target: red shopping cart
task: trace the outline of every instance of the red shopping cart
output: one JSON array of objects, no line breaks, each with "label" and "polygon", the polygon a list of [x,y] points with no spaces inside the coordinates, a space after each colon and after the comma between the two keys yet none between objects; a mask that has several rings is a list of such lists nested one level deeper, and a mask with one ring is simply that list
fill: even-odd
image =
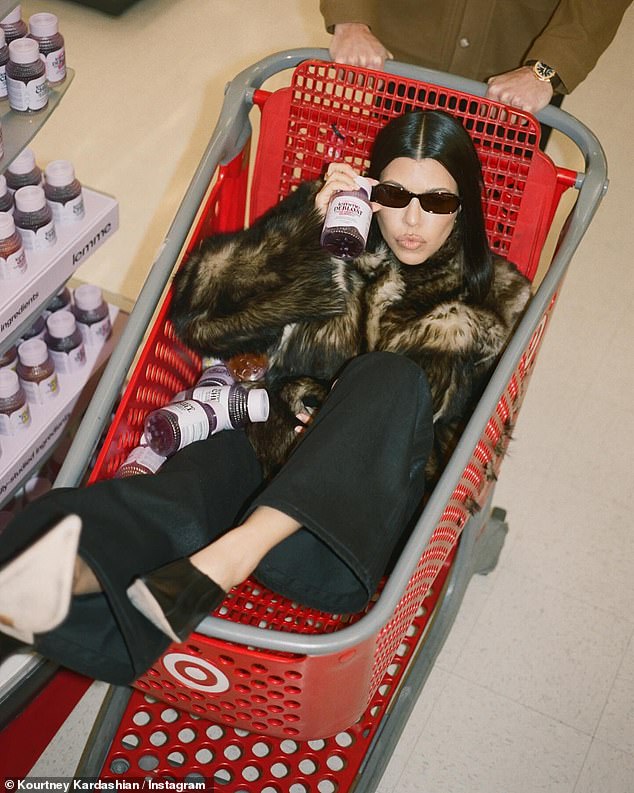
[{"label": "red shopping cart", "polygon": [[[79,772],[112,780],[145,775],[214,783],[230,792],[296,793],[374,789],[409,711],[450,628],[471,574],[493,567],[505,532],[503,513],[490,509],[494,484],[568,263],[605,190],[605,163],[597,140],[575,120],[554,109],[552,123],[574,139],[586,156],[585,175],[557,167],[538,148],[540,125],[533,117],[484,98],[479,84],[401,64],[390,64],[386,73],[317,61],[313,50],[274,55],[240,74],[229,85],[218,126],[133,315],[110,377],[91,405],[87,422],[102,426],[131,359],[170,272],[205,235],[240,228],[305,180],[321,175],[325,163],[337,157],[364,171],[375,134],[391,118],[414,108],[438,108],[457,116],[471,135],[482,163],[485,185],[484,207],[490,247],[515,263],[531,280],[536,277],[545,241],[564,190],[575,187],[580,191],[552,262],[546,262],[540,286],[395,567],[366,611],[356,615],[318,613],[282,598],[251,579],[236,588],[185,643],[173,645],[131,690],[113,690]],[[113,475],[129,451],[140,441],[145,415],[194,383],[201,370],[201,359],[175,337],[168,318],[170,291],[161,301],[93,468],[90,481]],[[60,481],[67,485],[77,460],[96,446],[95,427],[79,434]],[[251,128],[248,115],[253,104],[261,110],[256,156],[250,161]],[[265,79],[283,69],[292,69],[289,85],[273,91],[262,90]]]}]

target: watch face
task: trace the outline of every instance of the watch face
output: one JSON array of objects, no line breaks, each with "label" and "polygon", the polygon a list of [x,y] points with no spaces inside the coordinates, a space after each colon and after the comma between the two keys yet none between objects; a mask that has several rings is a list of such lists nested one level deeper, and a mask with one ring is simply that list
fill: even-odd
[{"label": "watch face", "polygon": [[533,67],[534,72],[539,79],[543,81],[550,81],[556,74],[555,69],[544,63],[538,60]]}]

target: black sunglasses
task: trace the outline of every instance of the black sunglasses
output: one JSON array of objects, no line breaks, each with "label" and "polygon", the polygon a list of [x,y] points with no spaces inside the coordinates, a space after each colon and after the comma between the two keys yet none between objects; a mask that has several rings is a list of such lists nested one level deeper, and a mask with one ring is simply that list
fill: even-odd
[{"label": "black sunglasses", "polygon": [[372,187],[371,200],[390,208],[406,208],[413,198],[417,198],[423,210],[434,214],[451,214],[457,211],[461,204],[461,198],[452,193],[444,192],[433,192],[416,194],[396,185],[380,183]]}]

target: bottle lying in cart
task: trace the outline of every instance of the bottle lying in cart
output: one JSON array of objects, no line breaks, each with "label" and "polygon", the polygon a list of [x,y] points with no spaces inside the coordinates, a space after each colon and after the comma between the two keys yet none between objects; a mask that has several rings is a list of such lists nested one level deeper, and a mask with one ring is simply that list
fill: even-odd
[{"label": "bottle lying in cart", "polygon": [[152,474],[157,472],[168,457],[156,453],[151,447],[147,445],[147,441],[143,437],[141,444],[131,450],[124,461],[115,474],[115,478],[126,478],[132,476],[143,474]]},{"label": "bottle lying in cart", "polygon": [[69,310],[59,310],[49,315],[46,321],[47,329],[45,340],[56,371],[63,374],[68,374],[78,371],[86,365],[86,353],[81,332],[78,328],[74,315]]},{"label": "bottle lying in cart", "polygon": [[20,233],[26,251],[41,251],[49,249],[57,243],[57,236],[52,212],[48,204],[42,186],[29,185],[16,190],[14,197],[15,202],[14,221]]},{"label": "bottle lying in cart", "polygon": [[268,394],[265,389],[255,388],[248,389],[240,385],[229,386],[203,386],[192,389],[190,398],[170,404],[151,413],[145,419],[144,432],[148,445],[155,453],[168,457],[189,444],[226,429],[232,429],[244,426],[249,422],[262,422],[267,420],[269,412],[269,403]]},{"label": "bottle lying in cart", "polygon": [[57,15],[46,12],[41,12],[32,15],[29,19],[29,37],[37,42],[39,51],[45,66],[46,77],[49,84],[53,86],[58,85],[66,79],[66,67],[64,39],[59,31]]},{"label": "bottle lying in cart", "polygon": [[372,217],[372,210],[369,200],[371,193],[371,187],[368,180],[360,176],[355,178],[359,187],[357,191],[338,191],[331,198],[327,209],[321,236],[321,245],[329,252],[338,258],[353,259],[359,256],[365,249]]},{"label": "bottle lying in cart", "polygon": [[30,426],[31,420],[30,411],[25,392],[15,371],[9,368],[2,368],[0,372],[0,434],[6,436],[13,436]]},{"label": "bottle lying in cart", "polygon": [[86,346],[91,347],[102,345],[111,334],[112,328],[108,306],[103,297],[102,291],[98,286],[91,284],[82,284],[74,290],[74,302],[73,311],[79,328]]},{"label": "bottle lying in cart", "polygon": [[81,184],[75,176],[73,164],[67,160],[56,160],[49,163],[44,170],[44,191],[53,215],[54,223],[62,225],[71,224],[83,220],[85,216],[84,198]]},{"label": "bottle lying in cart", "polygon": [[59,392],[59,383],[52,359],[45,343],[42,339],[33,338],[21,343],[18,348],[18,358],[17,373],[28,400],[31,404],[44,404],[58,396]]},{"label": "bottle lying in cart", "polygon": [[16,230],[13,216],[7,212],[0,212],[0,280],[20,278],[27,271],[27,262],[21,236]]}]

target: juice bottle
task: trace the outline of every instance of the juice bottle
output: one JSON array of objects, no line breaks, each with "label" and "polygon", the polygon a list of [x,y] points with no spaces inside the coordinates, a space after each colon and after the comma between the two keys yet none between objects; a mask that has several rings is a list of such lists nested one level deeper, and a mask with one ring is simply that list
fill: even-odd
[{"label": "juice bottle", "polygon": [[356,177],[359,189],[355,191],[340,191],[335,193],[330,200],[323,226],[321,237],[321,245],[333,255],[340,258],[351,259],[356,258],[364,251],[372,218],[372,210],[369,200],[371,193],[370,183],[362,177]]},{"label": "juice bottle", "polygon": [[5,212],[0,212],[0,280],[7,279],[12,279],[21,277],[27,271],[27,261],[22,242],[21,236],[16,230],[13,216],[9,213]]},{"label": "juice bottle", "polygon": [[73,164],[67,160],[54,160],[47,165],[44,172],[44,191],[53,215],[54,222],[60,224],[67,224],[81,221],[85,216],[84,198],[81,184],[75,177]]},{"label": "juice bottle", "polygon": [[65,309],[71,310],[71,294],[69,288],[65,286],[53,296],[46,306],[44,313],[48,315],[60,310]]},{"label": "juice bottle", "polygon": [[30,185],[42,186],[43,181],[42,172],[36,162],[33,150],[28,147],[20,152],[8,167],[6,171],[6,184],[8,189],[12,194],[19,188]]},{"label": "juice bottle", "polygon": [[54,86],[63,82],[66,77],[65,45],[63,36],[59,33],[57,16],[47,12],[41,12],[32,15],[29,19],[29,37],[37,42],[40,54],[44,62],[46,75],[49,84]]},{"label": "juice bottle", "polygon": [[6,66],[6,76],[9,105],[13,110],[21,112],[28,112],[41,110],[48,105],[49,95],[49,87],[46,79],[45,68],[40,56],[37,42],[32,39],[24,38],[17,38],[9,44],[9,60]]},{"label": "juice bottle", "polygon": [[46,200],[43,188],[35,185],[29,185],[16,190],[14,197],[15,202],[14,219],[15,224],[19,231],[23,241],[24,248],[28,251],[37,251],[49,249],[55,245],[57,241],[56,231],[51,210]]},{"label": "juice bottle", "polygon": [[9,50],[4,31],[0,26],[0,100],[8,98],[6,79],[6,68],[9,58]]},{"label": "juice bottle", "polygon": [[157,453],[151,449],[144,440],[141,443],[130,451],[125,460],[115,474],[115,478],[125,478],[136,475],[143,474],[151,474],[156,473],[167,458]]},{"label": "juice bottle", "polygon": [[0,26],[3,30],[7,44],[18,38],[25,37],[28,32],[27,23],[22,19],[21,10],[21,5],[17,4],[0,22]]},{"label": "juice bottle", "polygon": [[14,209],[14,205],[12,192],[8,189],[5,175],[0,173],[0,212],[5,212],[12,213]]},{"label": "juice bottle", "polygon": [[17,366],[17,362],[18,358],[17,353],[17,348],[14,344],[7,349],[4,353],[0,354],[0,370],[4,368],[9,368],[15,371]]}]

